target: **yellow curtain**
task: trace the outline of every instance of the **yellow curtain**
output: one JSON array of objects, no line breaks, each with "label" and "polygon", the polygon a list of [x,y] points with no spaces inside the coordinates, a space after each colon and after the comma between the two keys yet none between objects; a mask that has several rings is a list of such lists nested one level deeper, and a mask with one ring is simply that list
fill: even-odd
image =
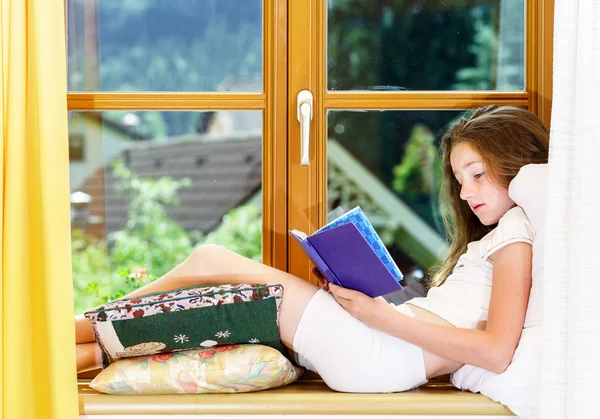
[{"label": "yellow curtain", "polygon": [[3,419],[74,419],[78,417],[72,287],[71,280],[67,113],[66,108],[66,68],[64,0],[0,0],[0,80],[1,84],[0,109],[0,130],[2,137],[0,152],[0,184],[2,188],[0,211],[0,304],[1,362],[0,366],[2,401],[1,409]]}]

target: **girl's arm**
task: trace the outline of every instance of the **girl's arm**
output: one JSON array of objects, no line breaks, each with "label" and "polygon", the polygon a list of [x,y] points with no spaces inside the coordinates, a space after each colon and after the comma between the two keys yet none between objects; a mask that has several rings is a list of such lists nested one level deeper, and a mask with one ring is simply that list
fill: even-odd
[{"label": "girl's arm", "polygon": [[344,308],[360,320],[372,327],[421,347],[434,354],[460,363],[473,365],[497,373],[505,371],[511,361],[517,346],[523,326],[531,287],[532,249],[530,244],[519,242],[503,247],[490,256],[494,264],[490,306],[485,330],[465,329],[433,324],[415,319],[398,312],[388,304],[355,291],[346,289],[330,284],[329,288],[336,299]]}]

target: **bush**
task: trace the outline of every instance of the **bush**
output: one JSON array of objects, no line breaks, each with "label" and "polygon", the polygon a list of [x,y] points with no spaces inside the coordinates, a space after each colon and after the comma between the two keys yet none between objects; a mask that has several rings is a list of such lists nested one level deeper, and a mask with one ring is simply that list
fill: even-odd
[{"label": "bush", "polygon": [[73,282],[75,297],[75,312],[80,313],[92,307],[117,299],[165,274],[189,255],[196,246],[203,243],[215,243],[255,260],[260,260],[262,223],[260,209],[250,204],[231,210],[223,219],[222,226],[205,237],[198,231],[187,232],[167,213],[167,207],[179,206],[178,189],[191,185],[189,179],[174,180],[166,176],[155,180],[137,176],[124,166],[123,161],[117,161],[112,167],[118,179],[117,190],[128,193],[128,221],[122,230],[112,233],[104,240],[95,239],[80,229],[72,229],[72,252]]}]

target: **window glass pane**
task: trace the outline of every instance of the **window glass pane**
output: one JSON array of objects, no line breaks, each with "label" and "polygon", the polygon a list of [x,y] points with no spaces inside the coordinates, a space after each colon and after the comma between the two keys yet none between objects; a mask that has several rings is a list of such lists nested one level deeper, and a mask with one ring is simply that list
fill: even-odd
[{"label": "window glass pane", "polygon": [[441,170],[438,157],[439,141],[447,124],[461,115],[463,111],[329,111],[328,118],[328,207],[330,220],[357,206],[362,208],[378,232],[405,277],[404,283],[405,289],[394,297],[402,301],[424,293],[418,279],[436,262],[447,246],[444,229],[440,218],[438,194],[441,181]]},{"label": "window glass pane", "polygon": [[68,86],[70,91],[228,91],[262,92],[262,0],[67,0],[68,56]]},{"label": "window glass pane", "polygon": [[525,85],[525,0],[465,0],[457,1],[415,0],[378,2],[359,0],[329,0],[327,20],[328,28],[328,89],[333,90],[523,90]]},{"label": "window glass pane", "polygon": [[81,150],[70,159],[71,205],[73,276],[75,295],[75,308],[77,312],[123,295],[142,285],[139,279],[127,280],[128,276],[145,271],[147,275],[160,277],[189,255],[193,248],[202,243],[215,243],[259,261],[262,253],[262,203],[261,198],[262,176],[262,111],[240,111],[236,112],[168,112],[168,117],[180,120],[192,119],[198,121],[195,131],[179,135],[166,135],[159,131],[141,131],[138,123],[152,112],[84,112],[70,114],[69,135],[78,139]]}]

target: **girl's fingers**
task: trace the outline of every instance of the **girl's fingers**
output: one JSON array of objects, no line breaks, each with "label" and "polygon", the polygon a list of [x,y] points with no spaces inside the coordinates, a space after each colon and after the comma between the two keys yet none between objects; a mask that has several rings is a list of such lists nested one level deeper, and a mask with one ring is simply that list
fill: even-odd
[{"label": "girl's fingers", "polygon": [[329,291],[328,285],[329,283],[326,278],[324,278],[320,271],[315,267],[313,267],[312,270],[313,275],[315,276],[319,284],[320,288],[326,291]]},{"label": "girl's fingers", "polygon": [[319,279],[325,279],[324,277],[318,269],[319,268],[313,267],[312,270],[312,274],[318,278]]},{"label": "girl's fingers", "polygon": [[321,288],[327,290],[328,288],[328,282],[326,280],[319,278],[317,278],[318,283]]},{"label": "girl's fingers", "polygon": [[343,288],[338,286],[334,284],[330,284],[329,287],[330,292],[336,296],[342,296],[342,294],[344,290]]},{"label": "girl's fingers", "polygon": [[338,304],[342,306],[345,310],[349,310],[348,309],[349,300],[345,299],[334,294],[332,294],[332,295]]},{"label": "girl's fingers", "polygon": [[334,284],[329,284],[329,290],[334,294],[348,300],[356,297],[362,294],[356,291],[341,287]]}]

